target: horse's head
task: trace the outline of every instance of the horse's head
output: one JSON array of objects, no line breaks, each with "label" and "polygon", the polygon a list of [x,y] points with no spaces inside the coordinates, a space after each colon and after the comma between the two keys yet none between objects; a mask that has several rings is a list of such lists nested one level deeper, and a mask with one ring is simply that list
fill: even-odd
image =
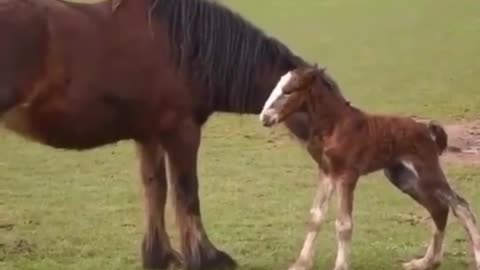
[{"label": "horse's head", "polygon": [[302,67],[290,71],[281,77],[265,104],[260,116],[260,120],[262,121],[263,125],[269,127],[281,122],[293,113],[299,110],[305,102],[309,96],[309,91],[312,87],[318,76],[322,74],[322,70],[318,69],[316,65],[313,67]]},{"label": "horse's head", "polygon": [[44,10],[34,5],[35,1],[13,0],[5,0],[0,2],[0,102],[0,114],[13,105],[17,96],[19,95],[18,90],[24,86],[26,80],[30,79],[33,73],[37,71],[41,62],[42,55],[45,47],[46,27],[44,14]]}]

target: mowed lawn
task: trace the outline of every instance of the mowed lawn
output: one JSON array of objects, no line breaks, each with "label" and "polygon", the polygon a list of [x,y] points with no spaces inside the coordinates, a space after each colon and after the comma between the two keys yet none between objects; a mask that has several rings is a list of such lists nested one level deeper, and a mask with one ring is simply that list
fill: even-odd
[{"label": "mowed lawn", "polygon": [[[230,0],[224,1],[306,58],[328,67],[353,103],[371,111],[431,117],[447,122],[463,119],[473,119],[480,116],[480,15],[480,1],[466,0],[459,3],[443,0],[394,1],[372,0],[296,0]],[[135,153],[131,141],[83,153],[59,151],[31,143],[3,131],[0,135],[0,270],[22,269],[49,270],[140,269],[139,249],[142,230],[141,190],[136,172]],[[255,116],[215,115],[205,128],[200,163],[202,209],[206,226],[212,240],[235,257],[243,269],[286,269],[294,260],[302,244],[309,207],[316,183],[316,172],[309,158],[281,129],[269,130],[262,127]],[[430,223],[424,210],[392,187],[380,173],[362,179],[356,194],[352,267],[357,270],[400,269],[400,262],[423,254],[430,237]],[[480,216],[480,169],[458,165],[445,167],[453,185],[470,201],[476,212]],[[459,270],[466,269],[471,260],[466,248],[465,235],[460,225],[452,218],[449,226],[443,269]],[[330,269],[335,258],[334,223],[335,212],[333,207],[319,239],[316,269]],[[173,238],[177,239],[175,222],[170,217],[169,228]]]}]

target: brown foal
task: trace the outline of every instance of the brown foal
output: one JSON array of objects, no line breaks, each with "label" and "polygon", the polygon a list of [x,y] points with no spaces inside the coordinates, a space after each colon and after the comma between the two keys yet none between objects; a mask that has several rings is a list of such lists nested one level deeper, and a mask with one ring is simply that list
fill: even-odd
[{"label": "brown foal", "polygon": [[311,122],[310,136],[306,143],[307,150],[316,162],[324,176],[319,185],[311,210],[311,218],[304,245],[298,258],[291,270],[309,269],[313,266],[315,241],[321,225],[325,218],[329,202],[334,192],[338,191],[338,206],[336,224],[336,233],[338,246],[335,270],[349,270],[349,258],[353,224],[352,213],[355,187],[360,176],[383,169],[387,178],[398,188],[410,196],[428,211],[434,222],[434,230],[431,242],[423,258],[413,260],[404,264],[405,269],[431,269],[439,266],[442,259],[442,249],[445,229],[450,208],[464,226],[472,243],[476,270],[480,270],[480,236],[475,218],[467,202],[450,187],[439,161],[439,156],[446,148],[448,139],[443,127],[433,122],[427,123],[420,123],[408,118],[388,116],[371,115],[351,106],[333,84],[333,80],[322,70],[315,66],[294,69],[282,77],[266,102],[260,118],[264,125],[269,127],[281,122],[291,114],[305,108],[305,103]]}]

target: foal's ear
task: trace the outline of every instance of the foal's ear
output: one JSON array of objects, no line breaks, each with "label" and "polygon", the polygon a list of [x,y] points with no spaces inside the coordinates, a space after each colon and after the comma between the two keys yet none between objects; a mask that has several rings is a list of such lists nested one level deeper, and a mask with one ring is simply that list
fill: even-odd
[{"label": "foal's ear", "polygon": [[315,79],[316,80],[319,73],[318,67],[315,63],[315,66],[307,68],[303,75],[304,81],[305,84],[309,86],[309,85],[314,83]]},{"label": "foal's ear", "polygon": [[112,0],[111,6],[112,10],[112,12],[115,12],[118,8],[124,1],[125,0]]}]

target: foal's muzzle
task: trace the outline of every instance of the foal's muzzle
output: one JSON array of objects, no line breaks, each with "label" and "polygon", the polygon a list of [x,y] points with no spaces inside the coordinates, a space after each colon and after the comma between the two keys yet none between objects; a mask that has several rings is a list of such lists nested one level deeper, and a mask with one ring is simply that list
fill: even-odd
[{"label": "foal's muzzle", "polygon": [[271,127],[276,124],[278,123],[278,116],[275,112],[271,110],[266,110],[268,111],[264,112],[260,115],[260,119],[264,127]]}]

